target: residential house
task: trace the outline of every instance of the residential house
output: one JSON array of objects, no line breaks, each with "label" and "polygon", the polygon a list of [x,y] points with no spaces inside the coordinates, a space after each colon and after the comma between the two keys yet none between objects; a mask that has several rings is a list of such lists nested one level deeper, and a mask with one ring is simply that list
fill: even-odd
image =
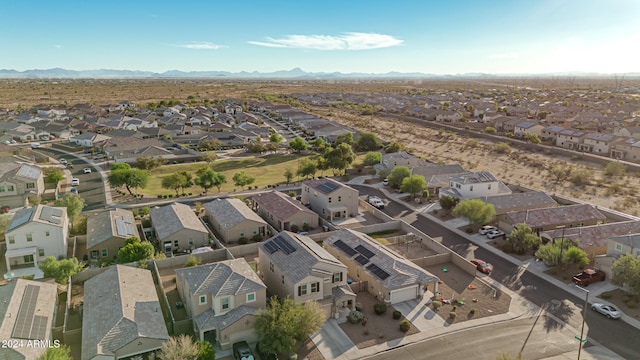
[{"label": "residential house", "polygon": [[242,201],[236,198],[219,198],[203,205],[205,212],[205,216],[211,227],[220,238],[227,243],[235,243],[242,239],[261,239],[270,234],[267,223],[257,214],[253,211]]},{"label": "residential house", "polygon": [[91,213],[87,219],[87,241],[86,246],[90,261],[100,259],[108,261],[116,258],[120,248],[124,246],[127,238],[134,237],[141,239],[132,212],[125,209],[118,208],[96,213]]},{"label": "residential house", "polygon": [[397,152],[391,153],[386,153],[382,154],[380,164],[377,164],[373,167],[378,171],[384,171],[389,173],[397,166],[405,166],[409,168],[408,169],[430,165],[426,161],[420,158],[408,153],[404,151]]},{"label": "residential house", "polygon": [[42,171],[38,166],[30,164],[20,163],[21,159],[11,156],[0,157],[0,204],[3,206],[16,207],[25,206],[29,197],[37,197],[42,195],[45,191],[44,178]]},{"label": "residential house", "polygon": [[317,214],[306,207],[299,201],[279,191],[272,191],[258,194],[251,197],[252,208],[258,214],[278,231],[286,230],[295,232],[303,230],[307,231],[319,226],[319,219]]},{"label": "residential house", "polygon": [[640,140],[633,138],[621,138],[614,140],[611,144],[610,157],[619,160],[636,161],[640,159]]},{"label": "residential house", "polygon": [[521,122],[515,125],[513,133],[517,137],[524,138],[525,134],[529,134],[540,135],[542,130],[544,126],[533,122],[525,121],[526,122]]},{"label": "residential house", "polygon": [[5,231],[5,235],[7,251],[5,255],[7,270],[17,274],[43,276],[37,265],[49,255],[59,259],[67,258],[69,227],[69,221],[65,207],[53,207],[42,205],[32,207],[28,207],[17,211]]},{"label": "residential house", "polygon": [[202,222],[194,212],[188,205],[174,202],[172,204],[160,207],[154,207],[150,209],[150,216],[152,223],[152,227],[158,241],[165,252],[186,251],[205,246],[208,246],[209,232]]},{"label": "residential house", "polygon": [[427,183],[427,189],[431,196],[436,196],[441,188],[449,186],[449,180],[451,176],[466,173],[468,172],[463,167],[458,164],[444,164],[442,165],[428,164],[424,166],[417,166],[412,168],[414,175],[420,175],[424,177]]},{"label": "residential house", "polygon": [[102,142],[111,138],[110,136],[89,132],[80,134],[69,137],[69,142],[86,147],[93,147],[98,143]]},{"label": "residential house", "polygon": [[434,294],[438,291],[438,278],[365,234],[351,229],[339,229],[323,241],[327,251],[347,266],[350,280],[367,284],[366,288],[368,292],[374,296],[380,301],[389,304],[395,304],[406,301],[421,298],[430,284]]},{"label": "residential house", "polygon": [[437,110],[436,113],[435,121],[442,122],[457,122],[461,120],[463,116],[462,115],[462,114],[456,111],[452,110]]},{"label": "residential house", "polygon": [[120,265],[113,265],[103,272],[85,281],[82,320],[82,341],[81,360],[126,359],[146,356],[159,350],[169,337],[158,296],[150,270]]},{"label": "residential house", "polygon": [[640,140],[640,126],[628,126],[624,127],[620,127],[615,129],[614,134],[615,135],[623,137],[630,137],[636,140]]},{"label": "residential house", "polygon": [[[2,346],[0,346],[0,359],[15,360],[39,359],[49,347],[56,347],[51,335],[55,324],[56,316],[63,316],[63,314],[56,314],[56,304],[58,297],[58,289],[56,284],[22,279],[18,278],[0,286],[0,299],[2,299],[2,306],[0,306],[0,317],[2,321],[0,325],[0,339],[2,339]],[[28,346],[28,344],[36,344],[37,346]]]},{"label": "residential house", "polygon": [[564,130],[566,129],[562,127],[554,125],[549,125],[551,126],[544,127],[541,131],[539,136],[542,141],[551,141],[555,144],[559,133]]},{"label": "residential house", "polygon": [[337,314],[344,317],[349,313],[343,310],[354,305],[356,297],[347,284],[347,267],[313,240],[304,235],[283,231],[258,246],[260,275],[270,292],[281,298],[289,297],[297,303],[304,303],[308,301],[317,301],[328,318]]},{"label": "residential house", "polygon": [[557,112],[553,112],[548,114],[545,118],[546,123],[551,125],[555,125],[564,126],[572,122],[576,117],[577,113],[569,111],[561,111]]},{"label": "residential house", "polygon": [[539,234],[543,231],[553,230],[559,227],[563,227],[567,228],[593,225],[601,223],[605,221],[606,217],[592,205],[588,204],[575,204],[571,205],[509,212],[497,216],[498,227],[505,232],[511,232],[517,224],[525,223],[535,232]]},{"label": "residential house", "polygon": [[358,214],[358,191],[350,187],[330,178],[324,178],[320,179],[311,179],[303,181],[302,186],[301,201],[322,218],[331,221],[345,219]]},{"label": "residential house", "polygon": [[193,329],[199,341],[208,341],[219,346],[224,350],[229,350],[234,342],[245,341],[252,343],[258,341],[257,336],[253,329],[258,311],[266,307],[266,286],[249,265],[244,258],[240,258],[210,264],[184,268],[176,270],[176,287],[189,317],[193,322]]},{"label": "residential house", "polygon": [[618,236],[614,236],[609,238],[607,249],[607,255],[615,255],[619,256],[627,254],[630,254],[636,258],[640,257],[640,233],[635,233],[637,234],[633,234]]},{"label": "residential house", "polygon": [[608,156],[610,152],[610,145],[618,138],[615,136],[610,134],[598,133],[593,133],[586,136],[583,143],[579,145],[579,151],[591,152],[596,154]]},{"label": "residential house", "polygon": [[579,145],[583,143],[584,139],[587,135],[587,133],[583,131],[566,129],[559,132],[556,139],[556,146],[573,150],[579,150]]},{"label": "residential house", "polygon": [[554,207],[558,205],[554,199],[543,191],[532,191],[526,192],[483,197],[479,198],[484,202],[493,205],[497,216],[499,215],[515,211],[525,211],[529,209],[536,209]]},{"label": "residential house", "polygon": [[440,189],[439,193],[439,197],[450,196],[461,199],[469,199],[506,194],[510,194],[511,190],[503,183],[495,178],[489,171],[481,171],[454,175],[449,178],[449,187]]}]

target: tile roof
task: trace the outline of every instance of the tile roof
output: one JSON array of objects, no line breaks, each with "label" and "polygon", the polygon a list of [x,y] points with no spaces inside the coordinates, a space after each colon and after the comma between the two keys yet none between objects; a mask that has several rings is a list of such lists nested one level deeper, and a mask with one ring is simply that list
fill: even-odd
[{"label": "tile roof", "polygon": [[635,233],[637,234],[634,234],[618,236],[611,237],[610,240],[623,244],[636,249],[640,248],[640,233]]},{"label": "tile roof", "polygon": [[44,205],[37,205],[37,206],[21,209],[16,212],[11,222],[5,231],[8,232],[31,222],[35,222],[63,228],[66,224],[67,214],[66,207],[52,207]]},{"label": "tile roof", "polygon": [[486,171],[482,171],[478,172],[468,173],[457,175],[451,176],[450,180],[457,183],[466,184],[479,183],[494,182],[498,181],[490,172]]},{"label": "tile roof", "polygon": [[416,284],[423,284],[429,282],[438,281],[437,277],[423,269],[374,240],[367,235],[350,229],[339,229],[332,235],[323,241],[326,245],[336,248],[335,242],[339,240],[354,248],[359,245],[363,245],[375,255],[369,256],[370,261],[366,266],[357,264],[357,266],[362,266],[363,271],[373,272],[366,267],[372,263],[389,274],[386,279],[380,280],[385,288],[390,289]]},{"label": "tile roof", "polygon": [[227,260],[211,264],[179,269],[176,270],[176,277],[179,282],[186,282],[191,294],[197,296],[205,294],[210,294],[214,297],[232,295],[257,291],[266,288],[262,281],[249,265],[244,258]]},{"label": "tile roof", "polygon": [[278,191],[271,191],[254,195],[252,198],[259,206],[275,216],[279,219],[284,220],[288,219],[292,216],[301,212],[307,213],[311,215],[316,215],[313,211],[302,205],[302,203],[294,199],[289,196]]},{"label": "tile roof", "polygon": [[164,239],[181,230],[185,229],[189,229],[202,232],[208,234],[208,230],[206,228],[188,205],[175,202],[167,206],[150,208],[150,216],[157,235],[160,240]]},{"label": "tile roof", "polygon": [[136,339],[145,338],[164,340],[169,339],[158,297],[150,271],[121,265],[116,265],[108,268],[103,272],[86,281],[84,285],[84,305],[82,331],[82,359],[92,359],[98,355],[114,356],[115,352]]},{"label": "tile roof", "polygon": [[229,198],[223,199],[219,198],[210,202],[203,204],[203,207],[213,216],[223,229],[230,229],[246,220],[258,222],[267,226],[266,222],[261,218],[242,201],[236,198]]},{"label": "tile roof", "polygon": [[[569,228],[564,228],[564,237],[573,240],[579,240],[578,245],[584,249],[591,247],[595,247],[606,246],[609,238],[616,236],[630,235],[640,233],[640,220],[629,221],[603,224],[589,226]],[[560,238],[563,234],[563,229],[544,231],[542,235],[551,239]]]},{"label": "tile roof", "polygon": [[512,224],[525,223],[533,228],[542,228],[556,225],[560,225],[587,221],[600,220],[604,221],[607,218],[593,206],[589,204],[577,204],[573,205],[563,206],[549,208],[535,209],[520,211],[509,212],[504,215]]},{"label": "tile roof", "polygon": [[321,179],[313,179],[303,180],[303,184],[321,192],[327,194],[331,193],[339,188],[347,188],[354,190],[350,187],[335,180],[330,178],[323,178]]},{"label": "tile roof", "polygon": [[112,237],[118,237],[124,239],[131,237],[135,237],[140,238],[133,214],[130,210],[117,208],[106,211],[90,214],[87,220],[87,242],[86,247],[91,248]]},{"label": "tile roof", "polygon": [[480,198],[483,202],[494,205],[494,208],[497,213],[504,213],[509,211],[512,209],[516,209],[525,207],[531,209],[558,205],[552,197],[545,193],[540,191],[530,191],[532,192],[516,193],[484,197]]},{"label": "tile roof", "polygon": [[232,325],[243,318],[248,315],[255,315],[260,310],[257,308],[243,305],[233,309],[222,315],[216,315],[211,308],[195,317],[194,320],[198,329],[216,329],[220,331]]}]

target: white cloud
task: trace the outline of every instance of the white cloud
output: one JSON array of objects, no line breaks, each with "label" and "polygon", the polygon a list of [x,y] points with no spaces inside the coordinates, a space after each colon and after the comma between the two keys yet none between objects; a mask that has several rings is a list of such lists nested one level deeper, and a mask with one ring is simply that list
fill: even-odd
[{"label": "white cloud", "polygon": [[206,50],[214,50],[226,47],[224,46],[215,44],[208,42],[194,42],[187,44],[178,45],[176,46],[189,49]]},{"label": "white cloud", "polygon": [[250,44],[267,47],[284,48],[293,48],[323,50],[362,50],[382,48],[400,45],[404,41],[389,35],[370,33],[348,32],[338,36],[324,35],[288,35],[282,38],[267,38],[266,41],[249,41]]},{"label": "white cloud", "polygon": [[493,54],[489,56],[489,58],[494,59],[513,59],[518,58],[518,54],[514,53],[501,53],[499,54]]}]

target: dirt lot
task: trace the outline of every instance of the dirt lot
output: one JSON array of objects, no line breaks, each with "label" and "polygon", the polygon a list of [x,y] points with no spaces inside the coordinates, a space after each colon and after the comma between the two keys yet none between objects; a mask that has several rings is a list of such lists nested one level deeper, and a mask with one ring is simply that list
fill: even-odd
[{"label": "dirt lot", "polygon": [[188,318],[188,315],[185,308],[178,309],[176,306],[177,301],[182,301],[178,293],[176,285],[176,281],[175,270],[183,267],[173,267],[171,268],[167,268],[159,269],[161,280],[174,317],[176,321],[184,320]]}]

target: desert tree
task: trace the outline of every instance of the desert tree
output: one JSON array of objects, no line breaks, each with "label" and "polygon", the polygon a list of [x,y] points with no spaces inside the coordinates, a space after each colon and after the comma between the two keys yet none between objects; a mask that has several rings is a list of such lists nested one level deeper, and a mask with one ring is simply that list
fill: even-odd
[{"label": "desert tree", "polygon": [[496,213],[493,204],[486,203],[479,199],[467,199],[459,202],[453,210],[453,215],[457,217],[463,217],[469,220],[472,224],[479,225],[485,224],[491,221],[495,217]]}]

